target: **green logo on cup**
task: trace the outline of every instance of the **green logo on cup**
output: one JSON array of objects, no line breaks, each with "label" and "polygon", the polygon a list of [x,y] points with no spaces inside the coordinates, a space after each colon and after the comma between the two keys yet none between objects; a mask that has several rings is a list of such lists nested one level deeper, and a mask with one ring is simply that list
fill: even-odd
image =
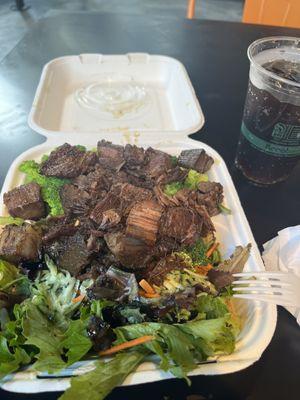
[{"label": "green logo on cup", "polygon": [[241,131],[243,135],[250,143],[253,147],[267,154],[279,157],[296,157],[300,156],[300,127],[298,126],[287,125],[280,123],[276,124],[274,128],[272,133],[272,137],[270,141],[261,138],[252,133],[246,126],[244,122],[243,122],[241,127]]},{"label": "green logo on cup", "polygon": [[275,143],[277,143],[289,145],[296,145],[300,144],[300,126],[291,125],[285,124],[280,122],[275,125],[273,130],[272,133],[272,138]]}]

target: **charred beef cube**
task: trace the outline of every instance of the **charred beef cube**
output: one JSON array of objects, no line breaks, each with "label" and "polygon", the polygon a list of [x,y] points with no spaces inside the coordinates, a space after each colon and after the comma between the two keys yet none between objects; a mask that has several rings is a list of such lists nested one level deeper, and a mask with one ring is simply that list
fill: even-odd
[{"label": "charred beef cube", "polygon": [[142,202],[136,203],[132,208],[128,216],[127,221],[126,234],[133,237],[138,238],[142,240],[146,243],[150,245],[154,245],[156,241],[159,223],[160,218],[162,213],[162,207],[156,202],[152,200],[148,200]]},{"label": "charred beef cube", "polygon": [[126,163],[127,167],[135,166],[139,166],[144,164],[145,162],[145,152],[143,148],[138,147],[134,145],[127,144],[125,147],[124,152],[124,156]]},{"label": "charred beef cube", "polygon": [[165,173],[167,174],[161,176],[159,180],[159,183],[162,184],[167,184],[173,182],[183,182],[185,179],[188,173],[188,170],[180,168],[180,167],[177,166],[167,171],[169,172]]},{"label": "charred beef cube", "polygon": [[75,235],[62,237],[57,241],[51,242],[51,244],[44,244],[44,251],[56,262],[57,266],[68,271],[75,276],[79,274],[82,268],[86,266],[89,263],[91,254],[88,249],[83,236],[80,232],[76,232]]},{"label": "charred beef cube", "polygon": [[72,236],[76,233],[77,229],[77,227],[73,224],[59,224],[57,225],[49,228],[42,238],[42,242],[45,244],[46,243],[50,243],[64,236]]},{"label": "charred beef cube", "polygon": [[201,173],[204,173],[209,170],[211,166],[212,166],[214,161],[213,158],[206,154],[205,150],[203,149],[192,149],[190,150],[183,150],[180,155],[178,159],[178,165],[184,167],[184,168],[193,169]]},{"label": "charred beef cube", "polygon": [[77,187],[82,190],[86,191],[91,194],[97,194],[103,191],[108,191],[111,186],[111,178],[107,172],[104,168],[97,164],[94,170],[86,175],[80,175],[74,179],[72,183]]},{"label": "charred beef cube", "polygon": [[221,184],[216,182],[201,182],[198,187],[197,200],[197,204],[204,205],[208,212],[211,217],[220,213],[219,205],[223,202],[223,188]]},{"label": "charred beef cube", "polygon": [[91,201],[91,197],[86,191],[82,190],[71,184],[65,184],[60,191],[60,195],[62,203],[63,208],[66,214],[71,213],[78,215],[85,213],[89,210],[89,205]]},{"label": "charred beef cube", "polygon": [[124,162],[124,150],[123,146],[117,145],[115,145],[110,142],[103,140],[99,142],[98,143],[97,147],[98,153],[98,160],[100,164],[101,165],[107,168],[111,169],[116,170],[120,169]]},{"label": "charred beef cube", "polygon": [[172,237],[181,243],[186,244],[193,244],[199,237],[201,233],[202,225],[202,219],[198,213],[194,209],[185,207],[173,207],[166,210],[163,215],[160,222],[160,235],[163,236]]},{"label": "charred beef cube", "polygon": [[60,146],[55,150],[51,152],[48,159],[42,163],[41,168],[41,173],[47,176],[50,176],[62,178],[73,178],[80,175],[82,167],[82,163],[85,157],[85,153],[77,147],[65,143],[64,145]]},{"label": "charred beef cube", "polygon": [[127,216],[132,207],[138,202],[151,199],[152,197],[152,192],[149,190],[144,188],[138,187],[128,183],[123,183],[125,184],[120,184],[113,187],[112,190],[114,192],[121,198],[122,202],[122,207],[123,215]]},{"label": "charred beef cube", "polygon": [[119,216],[121,216],[121,198],[113,193],[109,192],[104,198],[104,199],[99,202],[92,211],[89,218],[97,224],[101,225],[102,223],[105,224],[107,220],[103,221],[105,214],[107,218],[107,213],[109,210],[115,214]]},{"label": "charred beef cube", "polygon": [[109,233],[104,236],[107,245],[110,250],[121,264],[128,269],[135,270],[140,269],[144,267],[151,257],[152,248],[146,244],[140,239],[135,238],[126,236],[121,232],[112,232],[114,233]]},{"label": "charred beef cube", "polygon": [[145,154],[148,161],[146,168],[147,173],[148,173],[151,178],[156,179],[167,171],[172,168],[172,159],[170,155],[164,152],[157,150],[156,150],[151,147],[147,149]]},{"label": "charred beef cube", "polygon": [[4,194],[3,200],[10,214],[14,217],[19,217],[25,219],[29,219],[34,220],[39,219],[45,216],[45,206],[41,194],[41,190],[40,186],[36,183],[32,182],[18,187]]},{"label": "charred beef cube", "polygon": [[95,165],[98,161],[98,158],[96,153],[91,151],[86,151],[88,152],[85,152],[81,161],[81,173],[83,174],[87,174],[93,171]]},{"label": "charred beef cube", "polygon": [[0,257],[8,261],[13,263],[17,263],[23,260],[37,261],[39,257],[39,252],[41,241],[41,234],[30,225],[14,226],[16,225],[8,225],[4,227],[4,228],[0,236]]}]

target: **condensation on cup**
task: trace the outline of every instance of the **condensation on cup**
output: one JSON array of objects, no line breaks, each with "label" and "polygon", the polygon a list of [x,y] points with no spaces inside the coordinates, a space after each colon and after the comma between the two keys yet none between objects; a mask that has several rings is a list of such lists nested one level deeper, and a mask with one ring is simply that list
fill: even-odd
[{"label": "condensation on cup", "polygon": [[237,150],[235,164],[247,178],[255,183],[264,185],[273,184],[285,180],[289,175],[300,159],[300,38],[286,37],[270,37],[255,41],[248,47],[248,55],[250,62],[250,69],[249,82],[245,105],[240,137]]}]

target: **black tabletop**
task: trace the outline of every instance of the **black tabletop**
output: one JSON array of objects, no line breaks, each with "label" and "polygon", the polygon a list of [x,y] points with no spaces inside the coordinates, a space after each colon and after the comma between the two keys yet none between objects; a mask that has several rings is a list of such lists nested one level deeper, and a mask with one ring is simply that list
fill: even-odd
[{"label": "black tabletop", "polygon": [[[12,160],[23,151],[42,142],[43,138],[29,129],[26,121],[43,65],[51,59],[63,55],[93,52],[112,54],[138,51],[171,56],[180,60],[186,67],[202,106],[206,121],[204,128],[192,136],[214,147],[224,158],[231,173],[256,240],[259,246],[272,237],[282,228],[300,223],[300,165],[287,181],[269,188],[256,187],[246,181],[233,167],[233,163],[240,126],[248,78],[248,62],[245,50],[251,42],[260,37],[278,35],[299,36],[300,30],[230,23],[195,20],[168,20],[151,16],[139,17],[102,14],[67,14],[59,17],[45,19],[36,24],[0,64],[0,180],[1,186]],[[191,387],[176,379],[149,384],[115,389],[108,399],[113,400],[137,399],[174,400],[228,399],[233,400],[284,399],[295,400],[300,398],[300,329],[291,314],[279,307],[278,325],[272,341],[259,361],[241,372],[220,376],[205,376],[193,377]],[[0,391],[0,399],[56,399],[59,393],[50,393],[24,395]]]}]

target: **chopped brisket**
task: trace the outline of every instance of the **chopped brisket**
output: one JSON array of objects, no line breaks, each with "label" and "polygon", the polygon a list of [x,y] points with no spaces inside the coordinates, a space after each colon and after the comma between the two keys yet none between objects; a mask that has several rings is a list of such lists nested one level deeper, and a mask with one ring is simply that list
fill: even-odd
[{"label": "chopped brisket", "polygon": [[13,225],[6,225],[1,233],[0,238],[0,257],[10,262],[14,262],[16,263],[22,260],[28,260],[37,261],[39,257],[39,253],[41,241],[41,236],[39,232],[30,225],[26,225],[19,226]]},{"label": "chopped brisket", "polygon": [[150,177],[155,179],[165,173],[172,168],[172,159],[170,155],[166,153],[159,150],[156,150],[150,147],[146,150],[145,154],[148,161],[146,168],[146,170]]},{"label": "chopped brisket", "polygon": [[223,202],[223,188],[220,183],[212,182],[201,182],[198,187],[197,199],[197,203],[205,206],[210,216],[216,215],[220,213],[219,205]]},{"label": "chopped brisket", "polygon": [[160,218],[162,213],[162,207],[156,202],[152,200],[147,200],[135,204],[131,209],[128,216],[127,221],[126,234],[133,237],[138,238],[142,240],[146,243],[150,245],[154,245],[156,241],[159,223]]},{"label": "chopped brisket", "polygon": [[146,200],[150,200],[152,197],[152,193],[150,190],[139,187],[133,185],[128,183],[121,184],[115,185],[112,189],[113,192],[118,194],[119,197],[122,201],[122,205],[123,215],[128,215],[128,214],[135,203],[140,202]]},{"label": "chopped brisket", "polygon": [[180,154],[178,161],[179,166],[190,169],[193,169],[201,173],[204,173],[208,171],[212,165],[214,161],[213,158],[206,154],[205,150],[201,149],[193,149],[189,150],[183,150]]},{"label": "chopped brisket", "polygon": [[129,269],[137,270],[144,267],[151,257],[152,248],[146,244],[140,239],[135,238],[127,236],[121,232],[113,232],[105,235],[104,238],[110,251],[114,254],[118,261],[125,267]]},{"label": "chopped brisket", "polygon": [[55,226],[49,228],[47,232],[43,235],[42,240],[44,244],[53,242],[53,241],[58,239],[62,237],[63,236],[73,236],[77,230],[77,227],[73,224],[67,224],[61,223],[63,224],[58,224]]},{"label": "chopped brisket", "polygon": [[63,208],[66,214],[70,214],[79,215],[85,213],[89,210],[89,205],[91,201],[91,197],[88,192],[75,186],[72,184],[65,184],[60,191],[60,195]]},{"label": "chopped brisket", "polygon": [[41,194],[41,190],[40,186],[36,183],[32,182],[15,188],[8,192],[3,195],[3,201],[6,206],[8,210],[10,215],[14,217],[19,217],[25,219],[37,220],[45,216],[45,205],[42,198]]},{"label": "chopped brisket", "polygon": [[83,174],[87,174],[93,171],[94,167],[98,161],[98,158],[96,153],[91,151],[86,151],[88,152],[85,152],[81,161],[81,173]]},{"label": "chopped brisket", "polygon": [[109,168],[115,170],[119,170],[124,163],[125,162],[124,157],[124,150],[123,146],[117,145],[115,145],[110,142],[103,140],[99,141],[97,146],[98,156],[98,160],[100,164],[106,168]]},{"label": "chopped brisket", "polygon": [[139,166],[145,163],[145,152],[143,148],[133,145],[127,144],[124,149],[124,156],[126,163],[126,165],[130,167],[133,166]]},{"label": "chopped brisket", "polygon": [[52,176],[62,178],[73,178],[81,174],[82,168],[82,163],[85,157],[85,152],[81,151],[78,147],[70,145],[66,143],[64,145],[60,146],[56,149],[50,153],[49,158],[41,164],[41,173],[47,176]]},{"label": "chopped brisket", "polygon": [[88,249],[83,236],[80,232],[76,232],[74,236],[66,236],[59,238],[59,241],[55,241],[50,244],[46,244],[44,247],[44,251],[54,260],[59,267],[68,271],[73,275],[78,275],[83,267],[84,267],[89,263],[90,259],[90,253]]},{"label": "chopped brisket", "polygon": [[178,166],[175,167],[167,171],[167,173],[161,176],[157,182],[157,183],[164,184],[164,185],[173,182],[183,182],[187,176],[188,172],[188,170],[187,169],[183,169]]},{"label": "chopped brisket", "polygon": [[108,211],[109,210],[113,211],[115,214],[121,215],[121,198],[117,195],[111,192],[109,192],[104,198],[104,199],[97,203],[96,207],[93,209],[90,215],[90,219],[99,225],[106,222],[107,221],[103,221],[104,216],[104,212]]},{"label": "chopped brisket", "polygon": [[98,164],[97,165],[94,170],[86,175],[81,175],[75,178],[72,183],[80,189],[84,190],[93,195],[97,194],[101,191],[108,191],[110,188],[112,182],[111,181],[110,173]]},{"label": "chopped brisket", "polygon": [[192,244],[200,237],[203,222],[201,217],[199,215],[194,209],[186,207],[171,207],[166,210],[163,215],[160,222],[160,235],[163,236],[172,237],[181,243],[186,244]]}]

